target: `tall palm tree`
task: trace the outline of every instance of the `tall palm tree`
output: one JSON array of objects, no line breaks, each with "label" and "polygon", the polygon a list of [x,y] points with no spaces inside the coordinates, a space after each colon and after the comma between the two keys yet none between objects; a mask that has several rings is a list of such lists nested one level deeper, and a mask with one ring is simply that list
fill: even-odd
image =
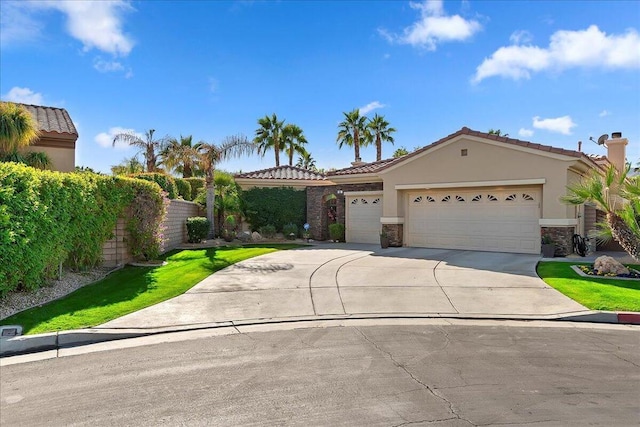
[{"label": "tall palm tree", "polygon": [[120,141],[139,148],[143,150],[146,166],[146,172],[155,172],[158,168],[158,153],[161,152],[166,144],[167,136],[160,139],[154,139],[155,129],[151,129],[145,132],[145,140],[142,139],[132,132],[126,133],[120,133],[116,135],[113,140],[113,145]]},{"label": "tall palm tree", "polygon": [[382,160],[382,142],[389,142],[393,145],[394,139],[391,134],[397,131],[395,128],[389,127],[389,122],[385,121],[384,116],[381,116],[376,113],[367,125],[367,127],[375,139],[376,151],[376,160],[378,161]]},{"label": "tall palm tree", "polygon": [[598,209],[606,213],[606,222],[602,224],[616,241],[621,245],[623,249],[635,259],[640,259],[640,177],[627,178],[628,170],[619,172],[614,166],[610,166],[604,175],[596,172],[582,180],[567,187],[569,192],[567,196],[562,197],[562,201],[575,205],[580,205],[586,202],[593,202]]},{"label": "tall palm tree", "polygon": [[166,166],[168,170],[174,170],[179,173],[181,173],[183,178],[189,178],[199,174],[198,165],[199,151],[200,143],[193,144],[193,139],[192,135],[185,137],[181,135],[179,141],[175,138],[170,138],[160,154],[162,160],[162,164]]},{"label": "tall palm tree", "polygon": [[11,102],[0,102],[0,153],[10,153],[35,142],[38,138],[40,133],[38,124],[30,112],[21,106]]},{"label": "tall palm tree", "polygon": [[220,162],[233,157],[238,157],[245,155],[252,154],[256,146],[243,135],[235,135],[237,136],[227,137],[221,144],[205,143],[201,143],[199,150],[200,156],[200,163],[205,175],[206,195],[206,208],[207,218],[210,222],[211,226],[209,237],[214,236],[214,215],[215,187],[214,174],[216,165]]},{"label": "tall palm tree", "polygon": [[315,161],[309,152],[305,152],[299,157],[297,162],[295,166],[309,170],[315,171],[317,170]]},{"label": "tall palm tree", "polygon": [[282,134],[282,148],[287,153],[289,160],[289,166],[293,166],[293,159],[294,153],[303,154],[307,152],[304,145],[309,143],[303,133],[303,130],[298,126],[294,124],[288,124],[284,126]]},{"label": "tall palm tree", "polygon": [[284,125],[284,120],[279,121],[275,113],[273,113],[271,117],[266,116],[257,120],[260,127],[256,130],[254,140],[253,140],[257,147],[258,154],[263,157],[268,149],[274,149],[276,167],[280,166],[280,152],[282,149],[282,136]]},{"label": "tall palm tree", "polygon": [[341,148],[345,145],[354,148],[356,162],[361,162],[360,151],[360,147],[368,144],[370,137],[366,124],[367,119],[366,116],[360,116],[359,109],[355,109],[349,113],[343,112],[345,118],[339,125],[339,132],[336,140],[339,144],[339,148]]}]

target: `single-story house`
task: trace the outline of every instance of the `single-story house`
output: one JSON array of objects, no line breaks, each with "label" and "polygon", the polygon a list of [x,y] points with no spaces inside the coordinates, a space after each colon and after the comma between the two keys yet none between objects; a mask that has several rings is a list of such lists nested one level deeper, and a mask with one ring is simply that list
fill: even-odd
[{"label": "single-story house", "polygon": [[[370,163],[358,162],[347,168],[328,172],[322,185],[307,185],[307,217],[312,235],[319,240],[328,238],[327,228],[333,217],[345,225],[347,242],[362,243],[379,243],[380,232],[386,233],[392,246],[403,246],[539,254],[541,249],[541,236],[545,233],[553,238],[561,255],[572,252],[572,236],[577,233],[587,237],[601,218],[594,206],[572,206],[564,204],[559,199],[567,193],[566,187],[595,170],[604,171],[609,164],[624,169],[627,140],[618,133],[604,143],[608,150],[607,156],[592,156],[582,152],[553,147],[476,131],[464,127],[456,132],[405,156]],[[288,181],[276,179],[274,174],[272,185],[286,186]]]},{"label": "single-story house", "polygon": [[51,161],[52,165],[51,169],[63,172],[75,171],[75,150],[78,133],[74,124],[66,110],[62,108],[22,104],[18,104],[25,108],[31,113],[38,123],[41,134],[38,140],[33,144],[24,150],[28,152],[45,152]]}]

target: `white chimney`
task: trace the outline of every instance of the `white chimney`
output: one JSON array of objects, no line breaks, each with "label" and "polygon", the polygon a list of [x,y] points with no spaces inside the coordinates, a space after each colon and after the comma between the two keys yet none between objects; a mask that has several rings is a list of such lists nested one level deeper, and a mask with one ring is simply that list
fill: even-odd
[{"label": "white chimney", "polygon": [[618,171],[623,172],[626,167],[626,145],[628,144],[628,140],[626,138],[622,138],[622,132],[614,132],[611,139],[606,140],[604,144],[607,149],[607,157],[610,162],[615,166]]}]

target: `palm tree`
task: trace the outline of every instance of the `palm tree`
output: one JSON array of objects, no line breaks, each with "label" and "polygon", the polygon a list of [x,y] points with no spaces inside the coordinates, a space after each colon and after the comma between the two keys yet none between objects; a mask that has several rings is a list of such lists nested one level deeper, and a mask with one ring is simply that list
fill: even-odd
[{"label": "palm tree", "polygon": [[295,152],[301,155],[307,152],[304,146],[308,142],[303,133],[303,130],[298,126],[294,124],[288,124],[284,126],[282,133],[282,141],[281,146],[288,155],[289,161],[289,166],[293,166],[293,157]]},{"label": "palm tree", "polygon": [[20,148],[25,147],[35,142],[38,138],[40,133],[38,124],[30,112],[23,107],[14,103],[8,102],[0,102],[0,153],[10,153]]},{"label": "palm tree", "polygon": [[376,151],[376,160],[378,161],[382,160],[382,142],[389,142],[393,145],[394,139],[391,135],[392,133],[396,132],[396,128],[389,127],[389,122],[385,121],[384,116],[381,116],[376,113],[374,117],[368,122],[367,127],[375,139]]},{"label": "palm tree", "polygon": [[297,162],[295,166],[309,170],[315,171],[317,170],[315,161],[309,152],[305,152],[299,157]]},{"label": "palm tree", "polygon": [[238,213],[240,208],[239,191],[239,186],[235,181],[233,175],[227,172],[216,170],[214,176],[214,183],[217,190],[217,194],[215,197],[215,203],[214,207],[217,212],[217,224],[220,230],[224,225],[225,219],[229,213]]},{"label": "palm tree", "polygon": [[222,161],[234,157],[239,157],[243,155],[252,154],[256,146],[243,135],[237,135],[232,137],[228,137],[219,145],[211,143],[201,143],[199,150],[200,156],[200,163],[205,175],[206,195],[206,208],[207,218],[210,222],[211,226],[209,237],[212,237],[214,233],[214,213],[215,191],[215,183],[214,178],[215,166]]},{"label": "palm tree", "polygon": [[507,137],[510,135],[508,134],[503,134],[501,130],[499,129],[495,129],[491,128],[487,133],[490,135],[494,135],[498,136]]},{"label": "palm tree", "polygon": [[355,162],[360,162],[360,147],[367,145],[370,139],[370,135],[366,126],[366,122],[367,118],[364,116],[360,116],[359,109],[355,109],[349,113],[343,112],[345,119],[339,125],[339,132],[336,140],[339,144],[339,148],[341,148],[345,145],[350,147],[354,147],[355,157]]},{"label": "palm tree", "polygon": [[179,173],[181,173],[183,178],[190,178],[196,175],[201,175],[201,171],[197,169],[200,143],[193,144],[193,137],[190,135],[184,138],[181,134],[179,141],[175,138],[170,138],[160,154],[162,160],[162,164],[166,166],[169,170],[174,170]]},{"label": "palm tree", "polygon": [[280,167],[280,152],[282,149],[282,134],[285,120],[279,121],[275,113],[273,113],[271,117],[266,116],[258,120],[260,127],[256,130],[255,135],[254,142],[257,146],[258,154],[263,157],[268,149],[274,149],[276,167]]},{"label": "palm tree", "polygon": [[144,167],[136,155],[130,158],[125,158],[121,163],[117,165],[111,166],[111,170],[113,175],[126,175],[140,173],[144,172]]},{"label": "palm tree", "polygon": [[588,177],[567,187],[570,194],[561,198],[563,202],[575,205],[580,205],[586,202],[593,202],[598,209],[606,213],[606,222],[600,225],[605,227],[605,234],[609,233],[621,245],[623,249],[635,259],[639,260],[640,254],[640,177],[627,178],[628,170],[619,172],[614,166],[610,166],[604,175],[595,172]]},{"label": "palm tree", "polygon": [[158,153],[161,152],[166,144],[167,137],[159,139],[154,139],[153,134],[154,136],[155,130],[151,129],[145,132],[145,141],[132,132],[126,133],[121,133],[116,135],[113,140],[114,147],[119,140],[128,144],[142,149],[146,164],[146,172],[155,172],[158,168]]}]

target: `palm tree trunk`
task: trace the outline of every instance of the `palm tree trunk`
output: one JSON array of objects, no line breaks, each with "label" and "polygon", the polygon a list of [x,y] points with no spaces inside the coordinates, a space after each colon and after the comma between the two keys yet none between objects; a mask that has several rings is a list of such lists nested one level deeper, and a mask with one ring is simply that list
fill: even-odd
[{"label": "palm tree trunk", "polygon": [[355,162],[359,162],[361,161],[360,152],[359,135],[357,130],[355,130],[354,133],[353,143],[354,143],[355,158]]},{"label": "palm tree trunk", "polygon": [[376,157],[377,161],[381,161],[382,154],[381,143],[380,134],[376,135]]},{"label": "palm tree trunk", "polygon": [[274,142],[274,147],[275,159],[276,167],[279,167],[280,165],[280,147],[279,143],[277,139],[275,139]]},{"label": "palm tree trunk", "polygon": [[292,146],[289,150],[289,166],[293,166],[293,157],[294,151]]},{"label": "palm tree trunk", "polygon": [[640,240],[626,224],[620,216],[610,211],[607,215],[607,222],[611,229],[613,238],[621,245],[624,250],[636,260],[640,260]]}]

